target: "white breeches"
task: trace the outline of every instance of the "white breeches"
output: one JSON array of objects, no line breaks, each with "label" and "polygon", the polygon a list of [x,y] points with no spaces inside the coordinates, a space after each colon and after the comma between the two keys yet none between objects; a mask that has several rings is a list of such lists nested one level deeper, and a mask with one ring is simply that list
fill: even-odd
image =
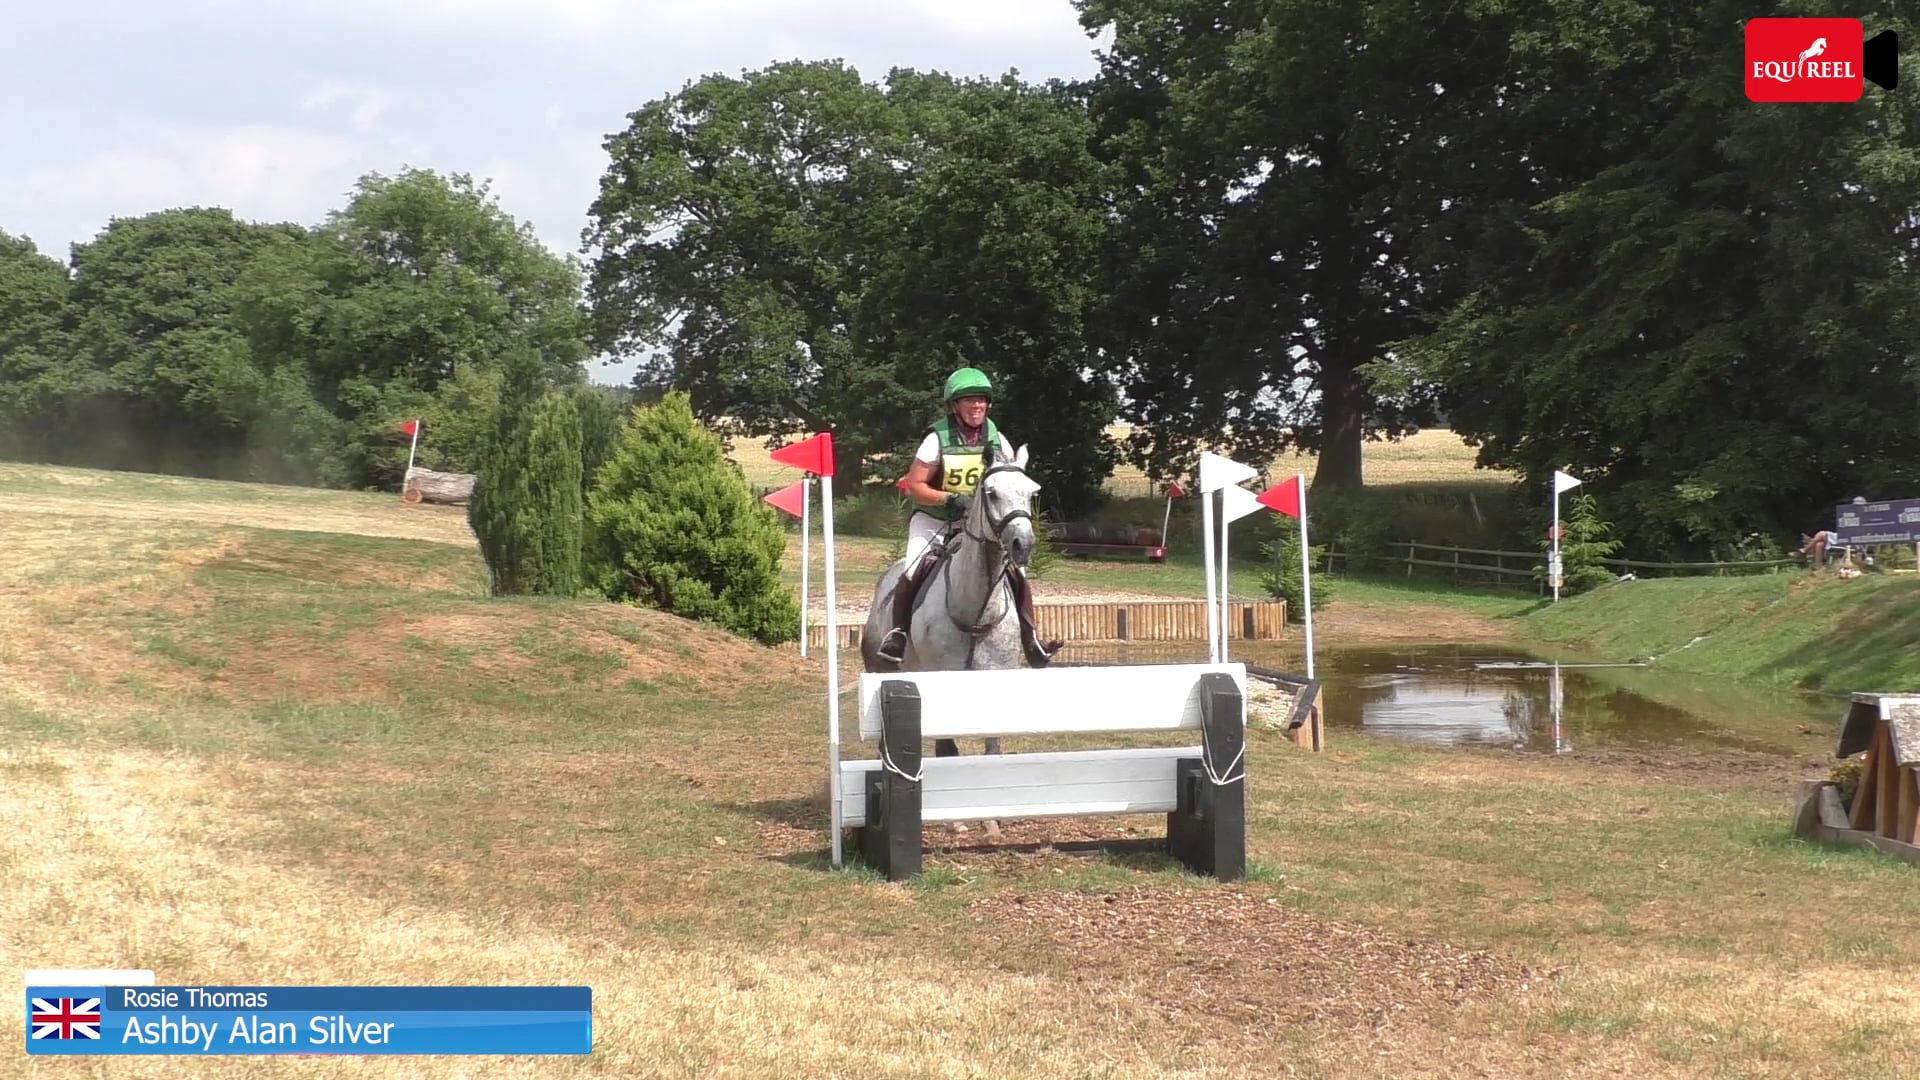
[{"label": "white breeches", "polygon": [[909,578],[918,568],[920,559],[931,542],[942,535],[947,530],[947,523],[923,513],[914,513],[908,520],[908,541],[906,549],[906,568]]}]

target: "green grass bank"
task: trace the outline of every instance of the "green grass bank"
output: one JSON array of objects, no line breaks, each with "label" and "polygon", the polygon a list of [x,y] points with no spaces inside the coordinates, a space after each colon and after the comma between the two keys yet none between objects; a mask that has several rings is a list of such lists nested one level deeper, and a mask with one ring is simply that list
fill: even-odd
[{"label": "green grass bank", "polygon": [[1754,682],[1832,692],[1920,690],[1920,575],[1867,574],[1847,581],[1834,574],[1797,572],[1748,577],[1682,578],[1620,582],[1559,603],[1534,605],[1513,619],[1516,638],[1613,658],[1654,658],[1657,667]]}]

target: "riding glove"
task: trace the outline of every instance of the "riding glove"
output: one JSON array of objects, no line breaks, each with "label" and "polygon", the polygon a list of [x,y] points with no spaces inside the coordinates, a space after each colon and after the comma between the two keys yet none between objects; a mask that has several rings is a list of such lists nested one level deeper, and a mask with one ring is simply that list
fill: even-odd
[{"label": "riding glove", "polygon": [[963,515],[968,512],[972,504],[972,496],[964,493],[950,493],[946,499],[946,505],[955,512]]}]

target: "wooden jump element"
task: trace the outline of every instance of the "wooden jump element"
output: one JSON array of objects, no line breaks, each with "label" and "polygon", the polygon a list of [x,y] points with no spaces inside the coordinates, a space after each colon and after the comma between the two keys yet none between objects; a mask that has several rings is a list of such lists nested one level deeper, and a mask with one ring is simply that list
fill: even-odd
[{"label": "wooden jump element", "polygon": [[[1040,637],[1073,643],[1154,642],[1207,641],[1206,603],[1199,601],[1167,600],[1120,603],[1035,603],[1035,612]],[[1286,635],[1286,605],[1282,600],[1246,602],[1230,601],[1227,606],[1226,633],[1227,640],[1282,640]],[[810,621],[807,629],[809,650],[826,648],[826,627]],[[858,648],[861,624],[840,625],[841,648]]]},{"label": "wooden jump element", "polygon": [[1860,780],[1850,812],[1842,805],[1837,784],[1826,780],[1804,781],[1796,817],[1796,833],[1838,843],[1870,847],[1920,864],[1920,846],[1916,846],[1916,833],[1920,831],[1920,695],[1854,694],[1835,756],[1843,760],[1864,752]]},{"label": "wooden jump element", "polygon": [[1289,740],[1301,748],[1317,753],[1325,750],[1325,728],[1322,707],[1322,685],[1319,679],[1246,664],[1247,675],[1291,690],[1294,695],[1293,707],[1282,730]]},{"label": "wooden jump element", "polygon": [[[860,737],[877,745],[877,759],[842,759],[835,825],[856,830],[852,847],[862,861],[896,882],[921,874],[924,823],[1079,816],[1165,814],[1167,852],[1195,873],[1233,882],[1245,877],[1246,670],[1238,663],[899,673],[860,676]],[[1192,733],[1199,745],[942,756],[939,739],[1150,732]],[[922,757],[924,739],[936,739],[935,757]]]}]

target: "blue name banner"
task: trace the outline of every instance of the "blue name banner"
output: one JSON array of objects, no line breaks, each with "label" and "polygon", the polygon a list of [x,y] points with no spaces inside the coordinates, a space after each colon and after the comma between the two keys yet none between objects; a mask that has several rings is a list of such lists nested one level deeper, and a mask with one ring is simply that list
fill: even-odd
[{"label": "blue name banner", "polygon": [[26,995],[28,1053],[49,1055],[414,1054],[567,1055],[591,1052],[591,988],[587,987],[234,987],[143,986],[121,987],[28,987]]}]

